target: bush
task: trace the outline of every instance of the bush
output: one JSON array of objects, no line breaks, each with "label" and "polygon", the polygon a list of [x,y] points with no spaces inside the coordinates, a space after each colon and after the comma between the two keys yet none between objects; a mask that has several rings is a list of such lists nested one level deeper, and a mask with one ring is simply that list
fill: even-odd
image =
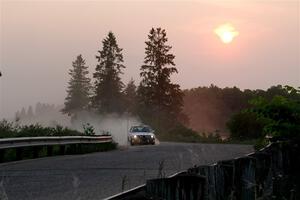
[{"label": "bush", "polygon": [[46,136],[51,136],[52,134],[52,129],[50,128],[45,128],[38,124],[34,124],[30,125],[26,125],[19,127],[19,130],[15,133],[16,137],[29,137]]},{"label": "bush", "polygon": [[84,134],[76,130],[70,129],[66,127],[58,126],[54,127],[56,128],[52,128],[51,133],[50,137],[51,136],[83,136]]},{"label": "bush", "polygon": [[15,135],[16,130],[12,122],[8,122],[8,121],[4,119],[5,120],[0,121],[0,138],[14,137],[14,133]]},{"label": "bush", "polygon": [[22,126],[17,125],[12,122],[8,122],[8,121],[4,119],[4,120],[0,121],[0,138],[24,137],[29,137],[50,136],[84,136],[85,134],[75,130],[60,126],[56,126],[55,128],[49,127],[44,127],[39,124],[24,125]]},{"label": "bush", "polygon": [[84,134],[90,136],[96,135],[95,134],[94,127],[88,123],[87,124],[83,124]]},{"label": "bush", "polygon": [[212,133],[208,133],[207,136],[204,132],[204,136],[199,135],[199,133],[189,128],[188,128],[181,124],[176,125],[176,126],[165,133],[161,134],[158,135],[158,138],[163,141],[185,142],[192,142],[211,143],[218,143],[222,142],[220,135],[219,135],[217,131],[216,134]]},{"label": "bush", "polygon": [[184,126],[180,124],[178,124],[178,125],[166,132],[158,135],[159,139],[167,141],[187,142],[197,142],[201,141],[201,136],[196,132],[191,129],[187,128]]},{"label": "bush", "polygon": [[300,90],[297,90],[291,87],[286,87],[285,92],[290,95],[284,96],[275,96],[271,99],[268,99],[261,97],[256,98],[250,101],[252,107],[237,114],[233,116],[228,123],[228,128],[230,129],[232,138],[242,139],[246,139],[255,138],[263,140],[264,136],[268,135],[273,137],[273,140],[294,140],[300,137]]},{"label": "bush", "polygon": [[263,130],[267,122],[264,118],[260,118],[256,113],[248,112],[243,112],[233,115],[227,124],[227,126],[231,133],[231,138],[235,139],[244,140],[259,138],[264,136]]}]

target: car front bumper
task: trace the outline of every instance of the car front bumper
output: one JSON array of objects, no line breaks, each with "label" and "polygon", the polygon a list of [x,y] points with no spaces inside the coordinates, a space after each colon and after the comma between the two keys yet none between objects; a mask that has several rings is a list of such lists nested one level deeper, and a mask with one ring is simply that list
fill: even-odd
[{"label": "car front bumper", "polygon": [[136,137],[132,137],[131,139],[131,143],[134,144],[155,144],[155,138],[147,135],[137,135]]}]

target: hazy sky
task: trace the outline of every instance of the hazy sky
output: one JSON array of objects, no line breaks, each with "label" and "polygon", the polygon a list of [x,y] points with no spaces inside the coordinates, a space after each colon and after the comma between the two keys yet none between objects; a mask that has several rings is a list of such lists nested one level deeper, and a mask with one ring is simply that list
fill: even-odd
[{"label": "hazy sky", "polygon": [[[15,111],[29,105],[34,105],[39,102],[62,104],[66,95],[67,82],[69,78],[68,73],[72,62],[78,54],[82,54],[93,73],[96,63],[95,55],[102,45],[101,41],[107,35],[108,31],[113,31],[123,52],[126,68],[122,77],[125,84],[132,76],[138,84],[139,78],[139,69],[143,61],[145,46],[144,42],[151,27],[161,27],[166,29],[169,42],[173,47],[172,51],[176,56],[175,61],[180,74],[171,77],[174,81],[180,84],[183,89],[214,84],[220,87],[229,87],[236,86],[243,89],[247,88],[254,89],[260,88],[265,89],[272,85],[287,84],[294,86],[300,86],[300,74],[299,49],[300,43],[299,16],[300,4],[297,0],[292,1],[288,0],[276,1],[269,0],[259,1],[245,0],[217,1],[213,0],[185,1],[53,1],[22,1],[0,0],[1,15],[0,66],[3,75],[0,79],[0,117],[12,117]],[[231,23],[240,34],[229,44],[223,44],[214,32],[215,27],[225,23]]]}]

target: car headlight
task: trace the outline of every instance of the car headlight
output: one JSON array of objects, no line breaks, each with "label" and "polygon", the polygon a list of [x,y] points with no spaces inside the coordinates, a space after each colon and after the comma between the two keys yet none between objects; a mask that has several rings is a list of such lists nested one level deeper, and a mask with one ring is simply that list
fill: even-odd
[{"label": "car headlight", "polygon": [[136,139],[137,137],[137,135],[134,135],[133,138]]},{"label": "car headlight", "polygon": [[154,138],[154,135],[151,135],[151,138]]}]

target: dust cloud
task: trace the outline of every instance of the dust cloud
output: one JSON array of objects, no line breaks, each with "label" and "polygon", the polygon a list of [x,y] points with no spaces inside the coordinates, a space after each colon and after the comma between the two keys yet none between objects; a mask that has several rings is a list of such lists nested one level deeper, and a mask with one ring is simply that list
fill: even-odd
[{"label": "dust cloud", "polygon": [[83,111],[77,112],[75,117],[71,117],[67,115],[60,112],[62,106],[47,105],[43,112],[36,112],[31,115],[26,114],[25,116],[17,116],[14,121],[20,125],[40,124],[45,127],[47,126],[54,127],[58,125],[72,129],[82,132],[84,132],[83,125],[90,124],[94,129],[96,135],[100,135],[108,133],[112,135],[114,141],[122,146],[127,144],[127,137],[129,128],[134,125],[138,125],[142,124],[138,117],[127,114],[119,115],[121,114],[98,114],[91,112]]}]

